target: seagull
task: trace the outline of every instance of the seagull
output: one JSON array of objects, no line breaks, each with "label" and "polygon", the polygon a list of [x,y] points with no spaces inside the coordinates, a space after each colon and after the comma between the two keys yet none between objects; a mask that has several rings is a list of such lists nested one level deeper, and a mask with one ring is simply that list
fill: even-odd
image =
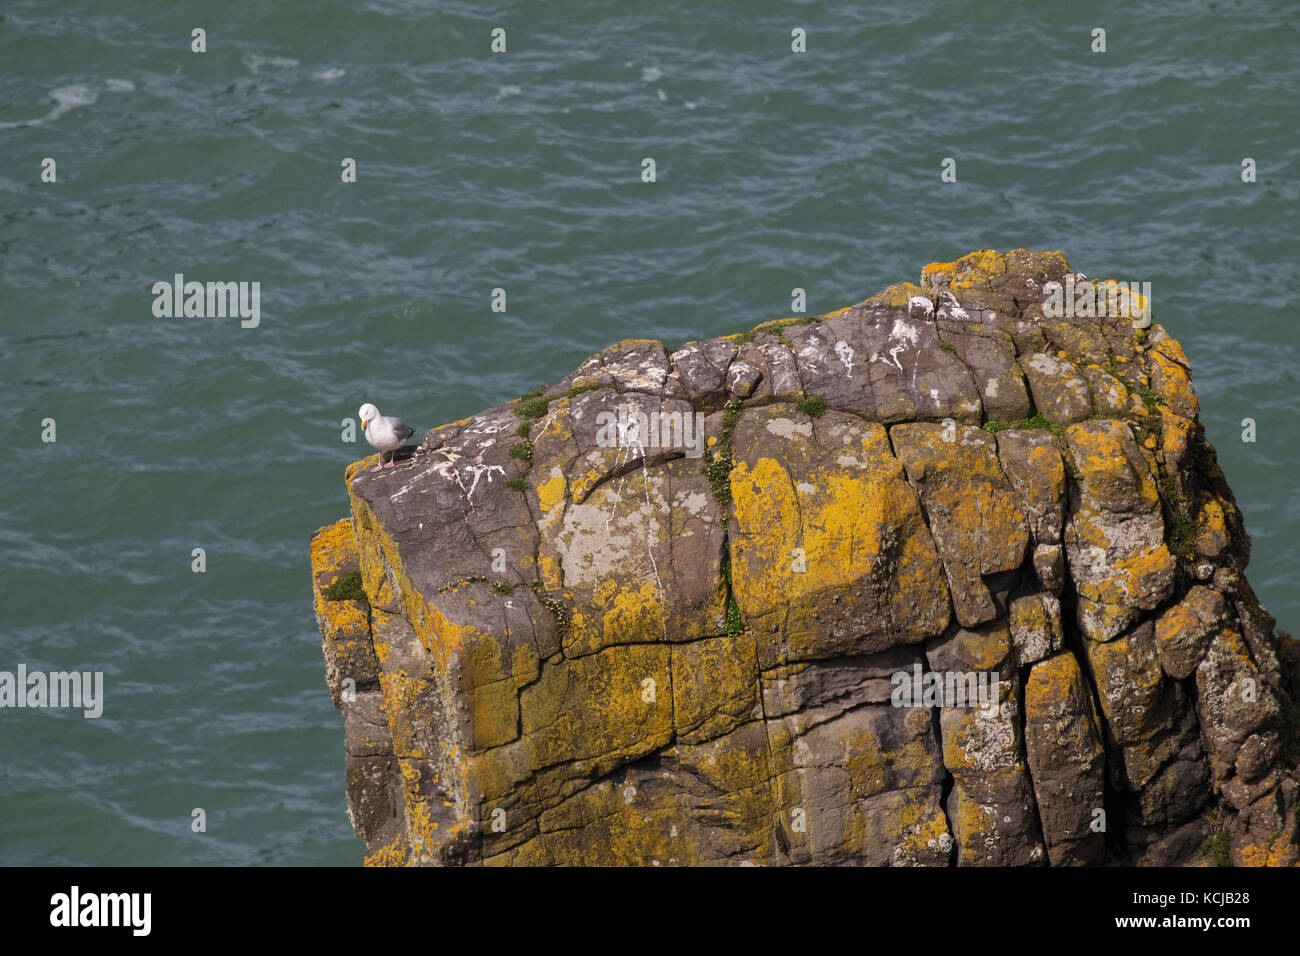
[{"label": "seagull", "polygon": [[415,431],[398,418],[380,415],[379,410],[372,404],[367,403],[361,406],[358,414],[368,443],[380,451],[380,464],[370,470],[375,473],[385,468],[393,468],[395,464],[391,456],[388,462],[384,462],[385,453],[395,453]]}]

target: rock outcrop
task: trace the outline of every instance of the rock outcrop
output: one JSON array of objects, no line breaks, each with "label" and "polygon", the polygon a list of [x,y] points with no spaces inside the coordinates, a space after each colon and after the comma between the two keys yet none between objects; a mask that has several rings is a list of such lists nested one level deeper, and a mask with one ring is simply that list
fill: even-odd
[{"label": "rock outcrop", "polygon": [[350,816],[371,864],[893,865],[1294,864],[1299,857],[1295,642],[1281,638],[1244,577],[1250,547],[1239,510],[1201,427],[1186,354],[1164,328],[1125,317],[1044,315],[1045,286],[1072,274],[1061,253],[1018,250],[938,263],[854,307],[667,350],[659,341],[625,341],[591,357],[559,384],[427,433],[415,453],[379,474],[356,462],[345,471],[352,515],[312,537],[311,556],[328,685],[344,719]]}]

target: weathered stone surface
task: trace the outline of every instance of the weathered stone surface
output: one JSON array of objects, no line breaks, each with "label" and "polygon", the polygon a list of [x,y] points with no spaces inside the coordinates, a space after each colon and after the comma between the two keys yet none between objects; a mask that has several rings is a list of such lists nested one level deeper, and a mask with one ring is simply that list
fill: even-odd
[{"label": "weathered stone surface", "polygon": [[1165,671],[1173,678],[1182,679],[1192,675],[1202,659],[1225,614],[1225,603],[1221,594],[1208,587],[1198,585],[1191,588],[1180,602],[1163,612],[1156,622],[1156,635],[1160,660]]},{"label": "weathered stone surface", "polygon": [[1032,562],[1034,571],[1043,586],[1055,594],[1060,594],[1065,584],[1065,562],[1063,548],[1059,545],[1037,544],[1034,549]]},{"label": "weathered stone surface", "polygon": [[1150,336],[1152,347],[1147,354],[1151,385],[1171,412],[1186,419],[1195,419],[1199,413],[1199,404],[1190,380],[1189,364],[1181,347],[1158,325],[1152,324]]},{"label": "weathered stone surface", "polygon": [[671,360],[690,401],[701,402],[716,400],[722,396],[727,370],[736,352],[735,343],[724,339],[716,339],[705,342],[693,342],[685,345],[671,356]]},{"label": "weathered stone surface", "polygon": [[1071,484],[1065,544],[1070,573],[1079,593],[1078,625],[1092,640],[1109,641],[1138,619],[1143,610],[1153,610],[1171,594],[1175,585],[1176,561],[1165,545],[1161,501],[1154,476],[1134,442],[1129,427],[1119,420],[1096,420],[1070,426],[1064,435],[1075,479]]},{"label": "weathered stone surface", "polygon": [[1181,686],[1170,680],[1161,670],[1152,622],[1145,621],[1115,640],[1107,642],[1088,641],[1086,645],[1087,664],[1097,691],[1105,726],[1112,779],[1117,789],[1141,791],[1184,744],[1177,731],[1190,704]]},{"label": "weathered stone surface", "polygon": [[1004,324],[987,323],[980,320],[954,318],[950,310],[941,315],[937,327],[944,342],[952,346],[955,354],[971,371],[971,377],[978,391],[986,419],[992,421],[1013,421],[1028,417],[1031,411],[1031,402],[1016,357],[1016,349],[1013,337]]},{"label": "weathered stone surface", "polygon": [[1216,782],[1226,780],[1235,773],[1238,752],[1253,734],[1276,729],[1281,710],[1275,690],[1266,682],[1248,653],[1245,643],[1238,632],[1225,627],[1214,639],[1196,671],[1197,700],[1203,736]]},{"label": "weathered stone surface", "polygon": [[940,727],[944,765],[955,784],[946,808],[957,847],[957,865],[1031,865],[1046,861],[1020,731],[1018,679],[1008,630],[995,624],[975,631],[962,630],[928,644],[926,655],[932,673],[997,675],[996,687],[988,686],[986,699],[972,700],[969,685],[965,689],[967,706],[947,706],[940,711]]},{"label": "weathered stone surface", "polygon": [[1051,424],[1064,425],[1080,421],[1090,416],[1093,411],[1087,380],[1083,376],[1077,366],[1045,353],[1036,353],[1023,358],[1022,364],[1032,392],[1034,403]]},{"label": "weathered stone surface", "polygon": [[1104,811],[1105,752],[1089,686],[1073,654],[1067,651],[1032,666],[1025,690],[1025,734],[1026,750],[1046,846],[1052,865],[1076,865],[1099,862],[1105,851],[1104,834],[1096,828],[1097,812]]},{"label": "weathered stone surface", "polygon": [[934,322],[914,319],[901,309],[855,307],[829,315],[819,324],[788,328],[784,335],[791,342],[805,394],[822,396],[830,407],[863,415],[870,420],[887,423],[918,420],[941,421],[948,417],[978,425],[983,408],[969,369],[957,356],[942,349]]},{"label": "weathered stone surface", "polygon": [[893,675],[900,673],[911,674],[915,665],[925,663],[921,650],[912,646],[896,648],[872,655],[846,657],[781,665],[762,672],[763,711],[769,719],[829,706],[843,710],[866,703],[888,703],[893,689]]},{"label": "weathered stone surface", "polygon": [[[373,473],[360,461],[344,472],[353,515],[312,536],[312,577],[328,690],[343,716],[348,812],[371,865],[1041,865],[1194,863],[1204,840],[1225,840],[1233,863],[1293,864],[1300,849],[1294,752],[1300,652],[1280,640],[1243,574],[1250,552],[1241,514],[1201,427],[1186,355],[1165,329],[1102,316],[1048,317],[1045,285],[1075,277],[1060,252],[975,252],[829,315],[766,322],[751,332],[689,343],[670,355],[657,340],[625,340],[594,355],[554,386],[431,431],[394,469]],[[325,589],[356,572],[366,599],[328,600]]]},{"label": "weathered stone surface", "polygon": [[935,549],[915,495],[892,452],[883,426],[830,410],[814,421],[791,406],[774,405],[743,412],[732,434],[735,465],[730,474],[730,491],[734,506],[734,527],[730,529],[732,579],[736,603],[756,635],[760,663],[765,669],[788,661],[881,651],[895,644],[916,642],[943,630],[949,619],[949,602]]},{"label": "weathered stone surface", "polygon": [[1093,364],[1085,367],[1083,371],[1095,410],[1099,414],[1107,416],[1122,415],[1129,409],[1131,397],[1128,389],[1119,379],[1103,370],[1100,366]]},{"label": "weathered stone surface", "polygon": [[391,754],[378,756],[356,756],[348,752],[345,757],[345,775],[349,817],[356,834],[370,846],[384,846],[401,838],[404,809],[400,789],[400,775],[398,761]]},{"label": "weathered stone surface", "polygon": [[742,359],[732,363],[729,369],[727,379],[727,388],[730,395],[738,399],[745,399],[755,395],[755,391],[760,382],[764,380],[762,369],[753,362]]},{"label": "weathered stone surface", "polygon": [[1065,472],[1061,457],[1054,445],[1050,431],[1010,429],[997,433],[997,450],[1001,466],[1010,481],[1029,520],[1033,539],[1037,545],[1060,545],[1062,532],[1065,485]]},{"label": "weathered stone surface", "polygon": [[1012,601],[1009,610],[1009,626],[1018,662],[1021,666],[1041,660],[1060,651],[1064,645],[1064,636],[1059,599],[1049,591],[1019,597]]},{"label": "weathered stone surface", "polygon": [[1174,758],[1168,761],[1140,791],[1123,793],[1125,818],[1133,832],[1127,835],[1127,842],[1134,843],[1147,839],[1150,835],[1164,833],[1189,821],[1205,808],[1211,799],[1208,769],[1195,734],[1195,718],[1190,712],[1185,717],[1180,739],[1185,742]]},{"label": "weathered stone surface", "polygon": [[782,800],[791,810],[781,822],[795,862],[822,863],[862,862],[871,865],[947,865],[952,843],[939,801],[943,772],[928,710],[869,705],[851,710],[821,722],[815,713],[794,715],[769,722],[769,742],[779,771]]},{"label": "weathered stone surface", "polygon": [[322,635],[322,653],[325,661],[327,680],[335,707],[341,707],[344,681],[350,681],[353,692],[378,688],[379,665],[371,638],[369,609],[363,600],[326,601],[321,592],[359,569],[350,522],[345,520],[319,530],[311,539],[311,553],[317,621]]},{"label": "weathered stone surface", "polygon": [[997,459],[995,438],[982,430],[958,427],[952,441],[946,440],[944,426],[921,424],[896,425],[889,433],[896,453],[925,505],[932,535],[944,565],[958,622],[968,628],[995,619],[1006,606],[990,588],[989,578],[1016,570],[1023,562],[1028,542],[1027,520]]}]

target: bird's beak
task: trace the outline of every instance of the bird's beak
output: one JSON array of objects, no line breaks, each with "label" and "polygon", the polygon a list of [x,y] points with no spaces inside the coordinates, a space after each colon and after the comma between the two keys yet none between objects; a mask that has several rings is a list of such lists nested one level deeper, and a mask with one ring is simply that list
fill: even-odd
[{"label": "bird's beak", "polygon": [[367,421],[362,419],[361,426],[363,430],[364,431],[367,425]]}]

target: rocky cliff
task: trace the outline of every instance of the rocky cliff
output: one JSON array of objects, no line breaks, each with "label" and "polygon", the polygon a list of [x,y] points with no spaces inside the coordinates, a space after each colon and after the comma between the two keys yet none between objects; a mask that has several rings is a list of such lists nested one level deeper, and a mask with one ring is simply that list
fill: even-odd
[{"label": "rocky cliff", "polygon": [[416,452],[380,474],[358,461],[345,471],[352,515],[312,537],[311,558],[329,689],[345,718],[347,790],[352,820],[373,864],[865,864],[869,865],[1292,864],[1298,857],[1294,648],[1259,604],[1243,573],[1250,549],[1240,513],[1201,427],[1185,352],[1163,327],[1126,317],[1046,317],[1047,283],[1076,280],[1061,253],[1018,250],[942,262],[854,307],[667,350],[659,341],[625,341],[591,357],[559,384],[427,433]]}]

